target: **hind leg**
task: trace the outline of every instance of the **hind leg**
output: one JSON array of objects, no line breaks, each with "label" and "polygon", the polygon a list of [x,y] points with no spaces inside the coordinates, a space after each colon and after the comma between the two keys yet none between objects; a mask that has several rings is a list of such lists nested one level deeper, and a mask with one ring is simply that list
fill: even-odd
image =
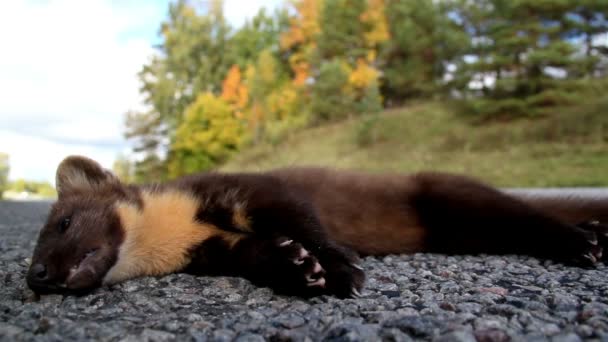
[{"label": "hind leg", "polygon": [[411,202],[423,226],[427,229],[426,250],[445,253],[466,254],[484,253],[499,254],[523,254],[560,261],[565,263],[592,264],[600,258],[602,253],[602,246],[598,244],[598,235],[596,230],[566,223],[518,199],[477,181],[461,176],[442,174],[420,174],[416,176],[420,187],[412,197]]}]

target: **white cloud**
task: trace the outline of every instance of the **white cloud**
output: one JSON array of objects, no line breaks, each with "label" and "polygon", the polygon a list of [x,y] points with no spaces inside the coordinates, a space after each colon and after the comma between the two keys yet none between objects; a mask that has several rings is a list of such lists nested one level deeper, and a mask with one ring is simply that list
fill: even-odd
[{"label": "white cloud", "polygon": [[[0,6],[0,106],[0,152],[9,152],[11,159],[11,178],[24,178],[53,181],[56,165],[68,154],[84,154],[109,167],[118,153],[125,151],[127,144],[123,138],[123,113],[130,109],[142,107],[136,74],[154,51],[152,45],[157,40],[156,32],[167,11],[168,1],[126,0],[122,1],[108,0],[23,0],[19,1],[1,1]],[[275,8],[282,0],[225,0],[225,14],[233,26],[240,26],[247,17],[255,15],[260,7]]]},{"label": "white cloud", "polygon": [[272,14],[275,8],[277,8],[286,1],[280,0],[224,0],[224,14],[227,20],[235,27],[239,27],[245,22],[246,18],[250,18],[256,15],[260,8],[265,7],[267,14]]},{"label": "white cloud", "polygon": [[61,143],[48,139],[24,135],[4,130],[0,130],[0,147],[10,154],[11,173],[15,177],[39,180],[46,180],[54,183],[55,170],[57,166],[66,155],[73,154],[92,156],[106,168],[111,168],[115,155],[115,149],[111,149],[100,147],[90,144],[67,144]]},{"label": "white cloud", "polygon": [[[52,180],[57,160],[68,154],[85,153],[97,159],[113,158],[125,145],[122,135],[123,112],[141,105],[136,74],[152,51],[150,40],[159,24],[158,7],[144,5],[120,7],[109,1],[95,0],[60,0],[42,2],[5,1],[0,6],[0,41],[2,45],[0,60],[0,128],[4,130],[0,144],[0,150],[11,154],[11,178],[23,177]],[[144,30],[152,31],[151,35],[140,34]],[[162,4],[161,15],[166,10],[166,4]],[[42,158],[44,163],[30,162]],[[144,20],[152,20],[151,25]]]}]

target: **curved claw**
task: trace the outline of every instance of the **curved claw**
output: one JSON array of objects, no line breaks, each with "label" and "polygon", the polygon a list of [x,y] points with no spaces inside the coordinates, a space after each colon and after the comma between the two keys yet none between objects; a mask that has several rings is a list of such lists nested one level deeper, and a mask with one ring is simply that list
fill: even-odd
[{"label": "curved claw", "polygon": [[287,240],[279,244],[279,246],[284,247],[289,245],[294,242],[292,241],[294,240]]},{"label": "curved claw", "polygon": [[301,249],[298,257],[293,261],[295,265],[300,265],[304,263],[306,257],[310,256],[309,255],[308,251],[304,249]]},{"label": "curved claw", "polygon": [[307,286],[310,287],[314,286],[325,287],[325,282],[326,284],[325,278],[322,277],[318,279],[314,280],[310,279],[312,278],[307,277],[307,282],[308,280]]},{"label": "curved claw", "polygon": [[363,269],[364,268],[359,265],[352,263],[354,264],[351,264],[352,267],[357,269],[361,271],[365,270]]},{"label": "curved claw", "polygon": [[589,260],[593,263],[595,264],[597,262],[597,258],[590,252],[585,254],[584,253],[583,257]]},{"label": "curved claw", "polygon": [[318,263],[316,263],[313,269],[313,273],[316,274],[322,272],[324,272],[324,270],[320,264]]}]

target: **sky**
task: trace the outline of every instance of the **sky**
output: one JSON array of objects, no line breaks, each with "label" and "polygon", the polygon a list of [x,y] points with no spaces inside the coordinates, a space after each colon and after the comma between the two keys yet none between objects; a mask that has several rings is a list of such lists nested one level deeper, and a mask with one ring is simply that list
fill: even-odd
[{"label": "sky", "polygon": [[[126,110],[143,108],[136,74],[154,52],[153,44],[159,42],[158,29],[167,12],[169,0],[15,0],[0,2],[0,151],[10,155],[10,180],[21,178],[54,182],[55,168],[66,155],[77,154],[89,156],[109,169],[119,153],[128,154],[129,144],[123,137],[123,117]],[[276,8],[281,0],[225,0],[225,14],[229,22],[237,27],[263,7]]]}]

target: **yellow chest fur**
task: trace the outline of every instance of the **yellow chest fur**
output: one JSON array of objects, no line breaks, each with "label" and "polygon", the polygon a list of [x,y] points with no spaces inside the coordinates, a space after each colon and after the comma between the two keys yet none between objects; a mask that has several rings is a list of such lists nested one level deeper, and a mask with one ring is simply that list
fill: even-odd
[{"label": "yellow chest fur", "polygon": [[189,253],[207,239],[214,236],[221,236],[229,242],[234,243],[240,239],[241,234],[223,231],[211,224],[197,222],[195,218],[201,203],[191,195],[177,191],[167,191],[163,192],[142,192],[143,207],[141,210],[132,204],[120,203],[116,206],[125,234],[125,239],[120,248],[117,262],[110,270],[104,278],[104,283],[112,283],[139,276],[168,274],[181,270],[190,262]]}]

